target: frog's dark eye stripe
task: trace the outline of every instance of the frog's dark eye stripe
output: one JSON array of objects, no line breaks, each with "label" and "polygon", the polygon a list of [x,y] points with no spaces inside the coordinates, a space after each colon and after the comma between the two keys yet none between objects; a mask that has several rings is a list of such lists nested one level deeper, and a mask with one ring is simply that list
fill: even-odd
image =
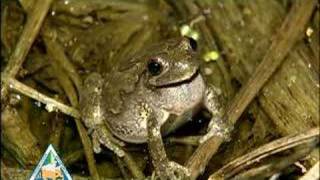
[{"label": "frog's dark eye stripe", "polygon": [[161,63],[154,59],[151,59],[148,64],[147,66],[149,73],[153,76],[159,75],[162,71],[163,68]]}]

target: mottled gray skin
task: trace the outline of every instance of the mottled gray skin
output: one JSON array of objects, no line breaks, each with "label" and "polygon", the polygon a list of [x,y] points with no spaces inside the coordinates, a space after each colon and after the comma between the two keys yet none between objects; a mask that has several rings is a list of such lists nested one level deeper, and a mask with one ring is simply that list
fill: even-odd
[{"label": "mottled gray skin", "polygon": [[[209,128],[212,134],[218,134],[222,132],[220,126],[222,109],[219,100],[219,93],[217,88],[211,87],[207,87],[199,71],[198,61],[195,57],[195,52],[191,47],[188,39],[184,38],[174,39],[152,46],[143,53],[127,61],[120,62],[114,67],[112,71],[104,74],[100,74],[94,73],[85,80],[80,102],[83,120],[87,127],[93,131],[93,141],[103,144],[112,150],[117,151],[112,145],[104,132],[108,130],[115,136],[124,141],[132,143],[140,143],[149,142],[149,145],[157,141],[162,141],[161,136],[169,133],[179,127],[188,120],[202,107],[206,107],[212,115],[212,120]],[[151,60],[155,60],[162,65],[162,72],[158,75],[152,75],[148,70],[148,64]],[[153,159],[166,159],[165,154],[159,154],[151,152]],[[162,174],[164,170],[158,167],[160,160],[156,163],[156,167]],[[166,160],[160,163],[169,163],[168,166],[174,167]],[[148,121],[152,121],[151,125],[148,125]],[[94,150],[98,151],[99,147]]]},{"label": "mottled gray skin", "polygon": [[128,110],[128,111],[112,116],[108,116],[107,126],[109,127],[112,133],[122,140],[133,143],[142,143],[147,142],[147,115],[144,109],[145,104],[151,107],[154,111],[159,124],[162,125],[167,122],[170,117],[176,117],[170,124],[167,128],[163,130],[165,135],[180,125],[186,120],[192,116],[194,112],[198,109],[205,91],[205,87],[201,76],[197,76],[193,81],[177,86],[155,89],[148,89],[144,84],[144,78],[141,78],[138,84],[135,92],[125,98],[124,108]]}]

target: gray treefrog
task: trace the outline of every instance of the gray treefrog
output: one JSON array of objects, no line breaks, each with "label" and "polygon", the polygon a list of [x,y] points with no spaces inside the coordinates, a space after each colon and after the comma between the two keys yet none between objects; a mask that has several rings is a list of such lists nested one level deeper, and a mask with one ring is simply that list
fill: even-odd
[{"label": "gray treefrog", "polygon": [[80,95],[80,107],[82,114],[82,118],[85,124],[92,132],[93,143],[95,152],[99,152],[100,148],[99,144],[103,144],[120,156],[124,153],[118,148],[121,143],[115,138],[112,135],[126,142],[133,143],[148,143],[151,155],[155,169],[161,179],[186,179],[188,173],[185,168],[175,163],[168,160],[163,145],[162,136],[166,135],[181,126],[197,112],[201,107],[205,107],[212,115],[208,134],[203,138],[204,140],[213,135],[219,135],[224,136],[227,128],[221,118],[223,109],[219,100],[220,93],[219,89],[213,86],[207,86],[199,70],[199,63],[195,51],[196,41],[186,38],[168,39],[164,42],[153,45],[140,54],[127,61],[119,61],[119,63],[115,64],[111,71],[103,74],[93,73],[84,81],[83,89]]}]

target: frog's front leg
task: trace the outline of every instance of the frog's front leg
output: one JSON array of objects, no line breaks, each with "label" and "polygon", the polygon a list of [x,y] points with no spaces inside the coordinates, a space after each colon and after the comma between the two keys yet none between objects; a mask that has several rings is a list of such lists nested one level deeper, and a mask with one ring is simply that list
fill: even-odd
[{"label": "frog's front leg", "polygon": [[101,151],[100,144],[102,144],[114,152],[119,156],[122,157],[124,153],[119,147],[124,144],[113,137],[106,127],[104,123],[106,116],[105,108],[103,106],[103,102],[102,93],[104,84],[106,83],[104,79],[100,74],[96,73],[91,73],[85,80],[80,93],[80,107],[82,119],[86,126],[91,132],[94,150],[97,154]]},{"label": "frog's front leg", "polygon": [[208,86],[206,90],[205,96],[204,99],[204,105],[211,115],[211,119],[209,124],[208,127],[208,132],[200,139],[200,143],[202,143],[207,140],[214,136],[219,136],[229,140],[230,132],[232,128],[227,121],[223,119],[224,108],[222,103],[223,101],[221,90],[216,87],[212,86]]},{"label": "frog's front leg", "polygon": [[163,142],[160,129],[161,129],[161,126],[154,113],[151,108],[146,105],[145,106],[145,111],[147,112],[148,116],[147,122],[148,136],[148,144],[149,150],[152,160],[157,176],[158,177],[162,180],[187,180],[190,175],[188,169],[179,164],[168,159],[165,151]]}]

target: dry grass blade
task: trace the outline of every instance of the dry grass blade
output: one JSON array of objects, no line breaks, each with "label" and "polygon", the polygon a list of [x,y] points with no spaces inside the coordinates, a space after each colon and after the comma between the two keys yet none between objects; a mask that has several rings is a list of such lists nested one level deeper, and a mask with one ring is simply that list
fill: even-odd
[{"label": "dry grass blade", "polygon": [[13,79],[10,79],[9,81],[10,87],[11,89],[29,97],[40,102],[44,104],[46,104],[46,108],[50,110],[58,110],[67,115],[71,116],[75,118],[79,118],[80,116],[79,112],[76,109],[66,105],[56,100],[45,95],[30,87],[25,85],[17,80]]},{"label": "dry grass blade", "polygon": [[320,178],[319,168],[320,168],[319,166],[320,162],[318,161],[304,176],[299,179],[300,180],[316,180]]},{"label": "dry grass blade", "polygon": [[100,178],[99,177],[98,173],[95,166],[95,160],[94,162],[93,152],[91,147],[91,143],[86,131],[82,124],[78,118],[80,118],[80,115],[77,109],[74,108],[66,105],[45,95],[40,93],[32,88],[27,86],[20,82],[12,78],[8,80],[7,80],[10,87],[12,89],[18,92],[36,100],[44,104],[46,104],[46,109],[49,111],[54,111],[59,110],[63,113],[67,115],[69,115],[75,118],[75,120],[79,134],[84,145],[85,152],[88,163],[89,170],[92,176],[96,179]]},{"label": "dry grass blade", "polygon": [[[68,59],[59,43],[55,42],[54,39],[50,39],[49,37],[43,36],[49,55],[51,55],[51,64],[57,73],[56,76],[73,107],[78,107],[78,99],[77,94],[75,88],[72,83],[80,90],[80,78],[73,66]],[[80,138],[83,145],[85,156],[88,164],[88,168],[91,176],[95,179],[100,179],[96,166],[94,157],[94,153],[92,149],[92,145],[89,137],[85,128],[80,120],[80,114],[79,117],[75,118],[75,121]],[[53,33],[49,27],[47,23],[45,26],[46,33]]]},{"label": "dry grass blade", "polygon": [[76,124],[82,141],[84,143],[84,147],[89,166],[89,170],[92,174],[95,179],[99,178],[97,171],[94,164],[94,160],[89,138],[86,135],[86,131],[78,119],[80,117],[79,112],[75,109],[46,96],[14,79],[19,70],[31,47],[35,39],[38,34],[43,22],[46,15],[53,0],[46,0],[42,1],[37,1],[34,5],[33,10],[31,13],[31,2],[27,8],[25,4],[23,4],[28,12],[28,20],[25,26],[21,36],[18,42],[15,50],[9,60],[9,62],[6,68],[2,74],[3,79],[2,83],[3,85],[1,90],[2,94],[1,99],[3,103],[7,98],[9,86],[13,89],[27,96],[46,104],[46,107],[49,111],[58,109],[62,112],[68,115],[75,117]]},{"label": "dry grass blade", "polygon": [[310,153],[315,147],[315,143],[316,142],[312,141],[302,145],[305,147],[298,146],[300,147],[294,148],[293,152],[288,155],[277,157],[272,157],[269,159],[273,159],[268,161],[268,159],[264,160],[263,159],[261,163],[254,164],[250,167],[244,171],[238,174],[229,179],[236,180],[248,180],[263,179],[270,178],[275,175],[280,175],[283,170],[285,173],[285,169],[290,169],[289,167],[293,165],[296,162],[308,156]]},{"label": "dry grass blade", "polygon": [[94,156],[94,154],[91,141],[90,140],[86,130],[81,122],[78,118],[75,118],[76,125],[78,130],[81,141],[83,145],[85,156],[88,164],[88,168],[91,176],[93,179],[98,180],[100,179],[96,166]]},{"label": "dry grass blade", "polygon": [[7,81],[15,77],[18,72],[28,53],[32,45],[38,34],[49,9],[53,0],[45,0],[41,1],[37,1],[37,2],[34,6],[32,13],[29,14],[28,17],[26,24],[14,51],[11,56],[5,69],[1,74],[2,78],[2,82],[1,97],[2,102],[7,99],[8,93],[8,87],[9,85]]},{"label": "dry grass blade", "polygon": [[72,81],[76,88],[78,92],[80,91],[81,87],[81,79],[76,69],[64,52],[64,50],[62,46],[58,43],[56,38],[52,38],[49,34],[54,34],[56,33],[54,29],[47,24],[44,27],[44,32],[42,36],[45,41],[48,51],[49,54],[58,65],[65,71]]},{"label": "dry grass blade", "polygon": [[222,177],[226,177],[227,174],[227,178],[234,175],[235,174],[246,168],[254,163],[258,162],[262,159],[279,152],[310,142],[310,141],[319,140],[319,128],[315,128],[303,133],[297,135],[293,135],[279,139],[265,145],[264,145],[249,153],[240,157],[229,163],[220,169],[212,175],[211,175],[209,179],[213,180],[214,179],[219,179]]}]

